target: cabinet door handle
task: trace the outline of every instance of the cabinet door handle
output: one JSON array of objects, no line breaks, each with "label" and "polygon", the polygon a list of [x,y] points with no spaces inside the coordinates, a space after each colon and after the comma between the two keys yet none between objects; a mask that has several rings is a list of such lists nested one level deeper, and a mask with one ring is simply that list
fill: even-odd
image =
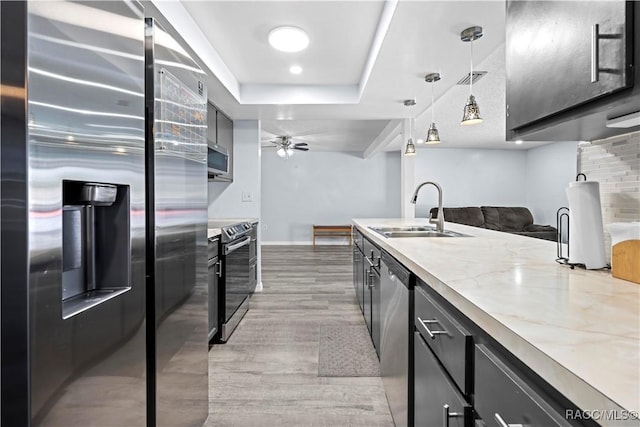
[{"label": "cabinet door handle", "polygon": [[222,276],[222,263],[223,262],[219,261],[216,264],[216,270],[215,274],[219,277],[221,278]]},{"label": "cabinet door handle", "polygon": [[376,275],[373,271],[370,270],[368,273],[369,283],[369,288],[373,288],[375,287],[374,282],[373,280]]},{"label": "cabinet door handle", "polygon": [[443,405],[443,427],[449,427],[450,423],[449,422],[450,418],[463,417],[463,413],[455,412],[450,412],[450,408],[448,404],[444,404],[446,405]]},{"label": "cabinet door handle", "polygon": [[599,24],[592,25],[591,44],[591,83],[595,83],[599,81],[599,38],[600,40],[599,31]]},{"label": "cabinet door handle", "polygon": [[449,333],[446,329],[436,330],[434,331],[430,330],[427,324],[432,324],[439,323],[437,319],[423,320],[419,317],[417,318],[419,322],[425,330],[431,339],[435,339],[437,334],[438,335],[449,335]]},{"label": "cabinet door handle", "polygon": [[509,424],[506,422],[504,420],[500,415],[499,413],[495,413],[494,416],[494,418],[498,423],[500,427],[526,427],[525,425],[521,424]]}]

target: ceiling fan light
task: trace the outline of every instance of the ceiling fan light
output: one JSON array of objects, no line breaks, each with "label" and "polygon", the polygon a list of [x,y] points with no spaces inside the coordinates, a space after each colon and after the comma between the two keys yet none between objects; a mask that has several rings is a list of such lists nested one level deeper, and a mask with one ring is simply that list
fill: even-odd
[{"label": "ceiling fan light", "polygon": [[414,144],[412,138],[409,138],[407,143],[404,155],[407,156],[412,156],[416,154],[416,149]]},{"label": "ceiling fan light", "polygon": [[434,144],[438,144],[442,141],[440,141],[439,132],[437,128],[435,123],[431,123],[431,124],[428,130],[427,137],[424,143],[430,145]]},{"label": "ceiling fan light", "polygon": [[290,26],[281,26],[270,31],[268,37],[269,44],[276,49],[285,52],[298,52],[305,49],[309,44],[309,37],[305,31],[299,28]]},{"label": "ceiling fan light", "polygon": [[293,155],[294,154],[294,150],[292,148],[288,147],[286,150],[286,154],[288,157]]},{"label": "ceiling fan light", "polygon": [[463,125],[471,125],[478,124],[484,122],[480,115],[479,107],[473,95],[469,95],[467,102],[464,109],[463,117],[461,123]]},{"label": "ceiling fan light", "polygon": [[286,150],[285,152],[284,148],[279,148],[276,153],[277,153],[278,156],[282,158],[285,158],[287,155]]}]

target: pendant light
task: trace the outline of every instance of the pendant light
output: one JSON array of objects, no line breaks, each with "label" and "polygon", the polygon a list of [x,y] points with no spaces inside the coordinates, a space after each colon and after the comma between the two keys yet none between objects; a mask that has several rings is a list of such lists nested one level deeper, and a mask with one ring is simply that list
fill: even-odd
[{"label": "pendant light", "polygon": [[472,92],[473,80],[473,41],[481,38],[483,34],[482,27],[478,26],[474,26],[468,28],[461,32],[461,40],[464,42],[469,42],[470,44],[470,91],[464,110],[463,117],[461,123],[463,125],[470,125],[482,123],[483,120],[480,116],[479,107]]},{"label": "pendant light", "polygon": [[407,156],[412,156],[416,154],[416,149],[412,139],[413,133],[413,123],[414,119],[412,117],[409,122],[409,135],[404,155]]},{"label": "pendant light", "polygon": [[440,73],[430,73],[425,76],[425,81],[431,83],[431,102],[432,118],[430,126],[428,130],[426,139],[424,144],[438,144],[441,142],[439,137],[439,133],[436,127],[434,116],[435,116],[434,91],[433,87],[433,83],[440,80]]}]

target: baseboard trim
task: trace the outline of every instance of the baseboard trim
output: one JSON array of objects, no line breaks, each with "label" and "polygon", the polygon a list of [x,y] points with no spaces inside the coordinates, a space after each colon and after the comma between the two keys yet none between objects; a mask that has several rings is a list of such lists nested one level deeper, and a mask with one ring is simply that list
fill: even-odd
[{"label": "baseboard trim", "polygon": [[[263,246],[289,246],[293,245],[308,246],[312,246],[314,242],[310,241],[262,241],[261,244]],[[329,241],[322,241],[316,240],[316,246],[327,246],[331,245],[342,246],[349,246],[348,240],[340,241],[341,240]]]}]

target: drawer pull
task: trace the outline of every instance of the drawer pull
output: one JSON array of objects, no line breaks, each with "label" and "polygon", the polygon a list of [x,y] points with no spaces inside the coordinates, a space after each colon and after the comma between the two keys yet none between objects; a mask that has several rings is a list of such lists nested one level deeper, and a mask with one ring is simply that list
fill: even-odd
[{"label": "drawer pull", "polygon": [[440,330],[433,330],[435,331],[430,330],[427,324],[430,324],[439,323],[437,319],[423,320],[419,317],[418,316],[418,320],[423,327],[424,328],[431,339],[435,339],[437,334],[438,335],[450,335],[448,331],[444,329]]},{"label": "drawer pull", "polygon": [[368,287],[371,288],[375,288],[375,285],[373,280],[376,276],[376,274],[372,271],[370,270],[368,273]]},{"label": "drawer pull", "polygon": [[448,404],[444,404],[446,405],[443,405],[443,427],[449,427],[449,420],[450,418],[463,417],[463,413],[453,412],[449,412],[450,408]]},{"label": "drawer pull", "polygon": [[504,420],[500,415],[499,413],[495,413],[494,416],[495,419],[498,423],[500,427],[526,427],[525,425],[521,424],[509,424],[506,422]]}]

